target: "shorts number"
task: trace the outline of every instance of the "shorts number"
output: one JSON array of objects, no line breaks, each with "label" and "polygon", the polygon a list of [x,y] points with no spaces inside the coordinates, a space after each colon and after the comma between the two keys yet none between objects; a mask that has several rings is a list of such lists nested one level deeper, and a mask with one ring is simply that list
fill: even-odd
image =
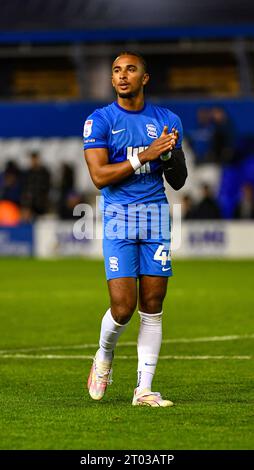
[{"label": "shorts number", "polygon": [[165,266],[167,261],[170,260],[170,252],[168,252],[168,256],[166,251],[163,251],[165,247],[163,246],[165,245],[159,245],[158,249],[156,251],[153,259],[157,261],[161,261],[162,266]]}]

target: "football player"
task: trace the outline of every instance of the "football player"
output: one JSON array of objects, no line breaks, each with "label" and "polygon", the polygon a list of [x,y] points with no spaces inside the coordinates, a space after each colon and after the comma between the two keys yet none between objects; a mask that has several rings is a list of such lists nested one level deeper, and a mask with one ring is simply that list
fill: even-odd
[{"label": "football player", "polygon": [[[163,303],[167,290],[168,279],[172,274],[170,255],[170,225],[168,217],[161,215],[169,212],[162,175],[176,191],[184,185],[187,175],[187,170],[182,146],[183,132],[180,118],[167,108],[144,102],[144,88],[150,79],[143,56],[129,52],[122,52],[114,61],[112,67],[112,82],[117,98],[112,104],[96,110],[87,119],[84,126],[84,141],[85,157],[92,180],[104,197],[103,214],[104,233],[103,248],[106,274],[110,299],[110,307],[102,318],[99,344],[88,379],[88,389],[91,397],[95,400],[102,399],[107,386],[111,381],[113,356],[117,341],[128,325],[137,305],[140,318],[140,328],[137,342],[138,360],[138,379],[132,402],[134,406],[168,407],[173,405],[172,401],[161,398],[160,393],[152,391],[152,382],[155,372],[162,340],[162,325]],[[130,208],[138,208],[138,218]],[[166,205],[167,211],[160,211]],[[112,227],[120,229],[115,232]]]}]

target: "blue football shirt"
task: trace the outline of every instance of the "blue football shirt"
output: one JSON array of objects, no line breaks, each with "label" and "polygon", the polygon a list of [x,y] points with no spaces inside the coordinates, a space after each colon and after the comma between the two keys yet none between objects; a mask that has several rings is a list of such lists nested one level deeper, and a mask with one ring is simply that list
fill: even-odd
[{"label": "blue football shirt", "polygon": [[[170,133],[173,127],[179,131],[179,137],[176,148],[180,148],[182,144],[183,134],[182,126],[180,118],[175,114],[166,108],[148,103],[145,104],[142,110],[138,111],[130,111],[123,109],[116,101],[108,106],[95,110],[87,119],[84,126],[84,149],[100,148],[104,148],[108,149],[108,153],[109,163],[112,164],[121,162],[136,154],[137,155],[143,151],[156,139],[161,135],[164,126],[167,125]],[[104,205],[113,204],[146,204],[162,202],[166,201],[163,179],[162,163],[160,158],[145,164],[132,175],[118,183],[106,186],[100,191],[104,197]]]}]

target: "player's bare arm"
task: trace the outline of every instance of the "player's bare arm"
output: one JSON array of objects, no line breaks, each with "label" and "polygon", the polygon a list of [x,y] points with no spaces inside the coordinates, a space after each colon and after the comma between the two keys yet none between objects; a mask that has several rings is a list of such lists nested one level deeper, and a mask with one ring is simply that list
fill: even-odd
[{"label": "player's bare arm", "polygon": [[[99,189],[111,184],[116,184],[133,174],[134,170],[129,160],[120,163],[112,164],[108,164],[108,151],[104,148],[98,148],[96,149],[87,149],[85,152],[85,157],[93,183]],[[142,165],[149,161],[157,159],[162,153],[170,151],[174,148],[176,141],[176,136],[172,133],[168,134],[164,133],[157,139],[143,152],[139,153],[138,157]]]},{"label": "player's bare arm", "polygon": [[85,157],[92,180],[96,187],[100,189],[108,185],[117,183],[131,175],[134,171],[130,163],[126,161],[119,163],[113,164],[109,164],[108,155],[107,149],[103,148],[97,148],[95,149],[87,149],[85,152]]}]

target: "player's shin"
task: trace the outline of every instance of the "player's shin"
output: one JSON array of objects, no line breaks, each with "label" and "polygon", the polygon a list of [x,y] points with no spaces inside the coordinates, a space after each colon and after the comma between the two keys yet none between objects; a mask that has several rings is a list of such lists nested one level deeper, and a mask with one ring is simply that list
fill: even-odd
[{"label": "player's shin", "polygon": [[108,309],[104,316],[102,320],[101,326],[100,339],[99,343],[100,347],[99,352],[100,360],[105,361],[111,361],[113,356],[113,352],[119,337],[123,332],[127,326],[128,323],[122,325],[116,322],[113,318],[111,313],[111,309]]},{"label": "player's shin", "polygon": [[139,391],[146,389],[151,390],[152,381],[155,373],[157,363],[161,345],[162,337],[162,312],[154,314],[149,314],[139,311],[141,323],[140,324],[137,349],[138,349],[138,382],[137,386]]}]

